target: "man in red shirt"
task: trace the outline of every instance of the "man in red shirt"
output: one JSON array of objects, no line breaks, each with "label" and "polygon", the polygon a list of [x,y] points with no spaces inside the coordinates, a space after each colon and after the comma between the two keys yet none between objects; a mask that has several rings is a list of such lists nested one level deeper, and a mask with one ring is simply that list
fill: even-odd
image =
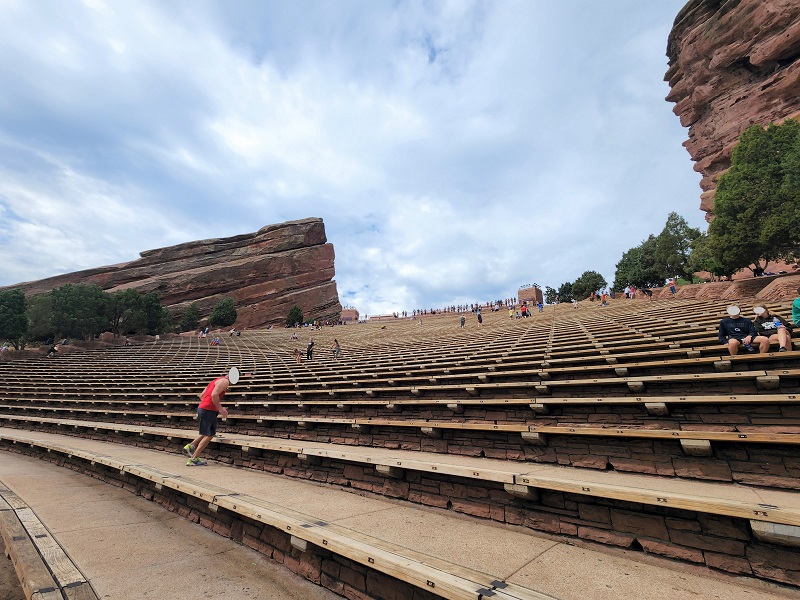
[{"label": "man in red shirt", "polygon": [[190,457],[186,466],[202,466],[208,463],[199,458],[200,455],[216,434],[218,417],[220,413],[224,419],[228,416],[228,410],[221,404],[221,400],[227,391],[230,384],[238,382],[239,376],[238,370],[234,366],[229,373],[210,382],[201,395],[201,401],[197,409],[199,426],[199,436],[192,442],[183,447],[184,452]]}]

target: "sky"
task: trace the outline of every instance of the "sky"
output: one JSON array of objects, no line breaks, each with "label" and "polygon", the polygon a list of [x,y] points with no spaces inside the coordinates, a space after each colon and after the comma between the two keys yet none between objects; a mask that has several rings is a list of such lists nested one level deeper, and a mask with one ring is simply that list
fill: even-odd
[{"label": "sky", "polygon": [[141,251],[190,241],[253,232],[268,224],[320,216],[335,250],[336,282],[342,304],[358,308],[362,315],[509,298],[527,283],[556,287],[588,270],[600,271],[610,283],[621,254],[663,228],[669,211],[679,212],[692,226],[706,228],[699,206],[699,176],[682,144],[688,135],[666,100],[667,36],[684,0],[439,0],[208,1],[0,0],[0,286],[136,259]]}]

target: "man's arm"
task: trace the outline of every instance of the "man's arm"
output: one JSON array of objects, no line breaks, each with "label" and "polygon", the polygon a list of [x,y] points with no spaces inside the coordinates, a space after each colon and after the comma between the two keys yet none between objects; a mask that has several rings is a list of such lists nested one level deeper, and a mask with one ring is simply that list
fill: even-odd
[{"label": "man's arm", "polygon": [[720,322],[718,329],[718,335],[720,343],[727,345],[727,330],[726,325],[723,318]]},{"label": "man's arm", "polygon": [[217,382],[211,395],[212,402],[217,410],[223,417],[227,417],[228,412],[226,408],[221,405],[221,394],[226,391],[229,385],[229,381],[226,379],[222,379]]}]

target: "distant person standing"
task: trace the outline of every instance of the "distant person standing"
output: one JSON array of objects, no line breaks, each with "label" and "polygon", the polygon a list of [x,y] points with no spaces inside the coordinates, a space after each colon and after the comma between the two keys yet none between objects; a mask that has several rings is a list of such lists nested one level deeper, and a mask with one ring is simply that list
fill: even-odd
[{"label": "distant person standing", "polygon": [[676,293],[676,286],[674,278],[670,278],[668,282],[669,289],[673,297],[675,297]]},{"label": "distant person standing", "polygon": [[800,288],[797,289],[798,297],[793,301],[792,308],[792,318],[793,322],[796,326],[800,325]]},{"label": "distant person standing", "polygon": [[313,356],[313,351],[314,343],[313,338],[309,338],[309,340],[307,345],[306,356],[307,360],[311,360]]},{"label": "distant person standing", "polygon": [[332,348],[334,359],[338,359],[340,355],[341,350],[340,345],[337,339],[334,339],[334,342]]},{"label": "distant person standing", "polygon": [[463,313],[460,317],[460,327],[463,328],[465,327],[466,319],[464,314]]},{"label": "distant person standing", "polygon": [[478,308],[476,314],[479,328],[480,326],[481,328],[483,320],[482,315],[480,308]]}]

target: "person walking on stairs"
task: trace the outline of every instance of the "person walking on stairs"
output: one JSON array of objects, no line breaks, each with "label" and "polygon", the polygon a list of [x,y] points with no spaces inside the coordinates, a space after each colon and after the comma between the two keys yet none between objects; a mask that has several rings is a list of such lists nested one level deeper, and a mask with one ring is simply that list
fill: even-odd
[{"label": "person walking on stairs", "polygon": [[201,400],[197,409],[199,433],[198,437],[192,442],[183,447],[184,453],[189,456],[186,466],[202,466],[208,463],[199,457],[216,434],[218,417],[220,413],[224,419],[228,416],[228,410],[220,403],[230,385],[238,381],[238,370],[233,368],[229,373],[210,382],[201,395]]}]

